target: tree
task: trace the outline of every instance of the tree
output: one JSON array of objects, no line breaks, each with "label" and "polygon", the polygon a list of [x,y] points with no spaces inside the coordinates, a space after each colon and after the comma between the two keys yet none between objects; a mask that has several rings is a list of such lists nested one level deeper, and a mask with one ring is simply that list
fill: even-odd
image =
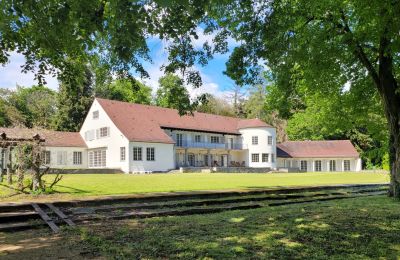
[{"label": "tree", "polygon": [[63,131],[78,131],[83,123],[85,118],[94,99],[92,84],[93,84],[92,79],[93,75],[87,66],[75,63],[75,76],[60,77],[60,84],[57,99],[57,112],[53,123],[56,130]]},{"label": "tree", "polygon": [[243,109],[244,101],[248,90],[238,85],[234,85],[229,88],[229,89],[227,94],[225,95],[228,100],[231,101],[233,108],[235,117],[245,117],[244,112],[244,107]]},{"label": "tree", "polygon": [[[395,197],[400,197],[400,93],[399,89],[400,61],[400,39],[398,35],[400,28],[400,1],[366,1],[362,0],[344,1],[293,1],[242,1],[237,0],[223,2],[210,7],[210,16],[218,20],[219,24],[230,30],[233,37],[242,44],[234,49],[227,66],[227,73],[239,84],[247,84],[256,80],[260,67],[260,59],[265,60],[280,86],[288,83],[295,86],[297,81],[301,81],[316,91],[325,92],[335,91],[338,86],[342,87],[348,82],[352,85],[362,82],[369,82],[368,86],[375,89],[380,98],[388,124],[389,134],[389,154],[391,169],[391,183],[390,194]],[[293,71],[299,68],[303,73],[297,78],[293,78]]]},{"label": "tree", "polygon": [[106,98],[107,99],[116,100],[134,103],[141,104],[150,104],[152,100],[152,94],[151,96],[152,89],[135,79],[130,80],[128,79],[119,79],[107,85],[104,85],[95,89],[96,97]]},{"label": "tree", "polygon": [[249,118],[258,118],[268,123],[276,128],[277,134],[277,138],[278,142],[283,142],[287,140],[286,127],[286,120],[279,117],[278,113],[277,113],[275,108],[271,109],[267,109],[268,105],[267,104],[268,97],[267,88],[262,85],[257,85],[249,89],[251,90],[248,98],[244,103],[244,111],[248,119]]},{"label": "tree", "polygon": [[184,85],[183,80],[179,77],[173,74],[169,73],[159,79],[159,87],[157,90],[156,97],[155,101],[157,106],[161,106],[162,107],[178,109],[178,111],[192,111],[193,107],[190,100],[189,92]]},{"label": "tree", "polygon": [[34,127],[49,128],[52,120],[55,113],[56,107],[56,92],[44,86],[37,86],[27,87],[17,86],[17,90],[12,91],[8,98],[8,103],[12,106],[19,111],[24,118],[24,125],[31,128]]},{"label": "tree", "polygon": [[[122,72],[132,76],[149,77],[142,64],[143,61],[151,61],[149,54],[150,50],[146,41],[151,36],[169,40],[167,48],[169,54],[168,63],[162,66],[166,74],[180,72],[187,86],[199,87],[202,83],[199,72],[194,69],[196,64],[205,65],[214,52],[209,44],[204,44],[202,48],[195,48],[193,42],[198,39],[197,26],[202,22],[205,13],[204,6],[207,2],[190,0],[178,1],[126,1],[92,0],[85,1],[77,0],[44,0],[40,1],[0,1],[0,64],[6,64],[12,51],[25,55],[26,61],[23,67],[23,71],[34,71],[40,85],[45,83],[44,74],[54,74],[66,81],[75,81],[75,68],[70,64],[70,60],[76,60],[83,64],[90,64],[94,61],[107,66],[113,74]],[[216,45],[217,52],[226,52],[224,45]],[[60,128],[72,128],[69,126]]]},{"label": "tree", "polygon": [[199,112],[208,113],[217,115],[235,117],[236,116],[233,105],[229,103],[224,99],[222,98],[216,97],[210,94],[208,94],[206,98],[206,101],[202,103],[198,106],[196,110]]}]

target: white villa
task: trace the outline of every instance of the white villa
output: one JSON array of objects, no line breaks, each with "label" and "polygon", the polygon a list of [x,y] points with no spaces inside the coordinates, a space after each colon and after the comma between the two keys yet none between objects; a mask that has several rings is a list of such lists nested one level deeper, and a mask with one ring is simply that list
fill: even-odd
[{"label": "white villa", "polygon": [[[313,171],[361,171],[361,162],[359,155],[350,141],[287,142],[277,145],[275,128],[258,119],[242,119],[195,112],[191,115],[180,116],[176,110],[146,105],[142,105],[96,98],[93,103],[79,133],[61,132],[44,130],[37,134],[32,130],[13,128],[0,128],[0,140],[5,138],[17,140],[39,134],[45,141],[45,161],[51,168],[62,169],[116,169],[126,173],[147,172],[164,172],[183,167],[192,168],[207,168],[216,167],[220,169],[227,168],[256,168],[260,171],[282,168],[290,170]],[[0,167],[5,169],[9,159],[10,149],[1,149]]]}]

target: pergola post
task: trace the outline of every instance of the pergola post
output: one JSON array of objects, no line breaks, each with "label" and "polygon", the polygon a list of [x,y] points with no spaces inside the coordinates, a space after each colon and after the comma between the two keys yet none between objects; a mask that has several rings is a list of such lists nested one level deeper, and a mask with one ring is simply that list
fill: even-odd
[{"label": "pergola post", "polygon": [[12,177],[12,151],[11,146],[8,146],[8,154],[7,171],[7,179],[8,185],[12,185],[13,182]]}]

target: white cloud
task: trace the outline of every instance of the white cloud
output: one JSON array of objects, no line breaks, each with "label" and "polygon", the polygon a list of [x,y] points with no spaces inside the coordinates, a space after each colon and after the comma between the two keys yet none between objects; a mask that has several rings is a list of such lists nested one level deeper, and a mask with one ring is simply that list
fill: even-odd
[{"label": "white cloud", "polygon": [[[21,73],[21,66],[25,63],[25,59],[23,55],[13,52],[10,56],[10,62],[2,66],[0,64],[0,88],[7,88],[14,89],[18,85],[25,86],[29,87],[33,85],[37,85],[38,83],[34,78],[34,73],[30,72],[26,73]],[[58,83],[57,79],[49,75],[45,77],[48,87],[56,90],[58,87]]]}]

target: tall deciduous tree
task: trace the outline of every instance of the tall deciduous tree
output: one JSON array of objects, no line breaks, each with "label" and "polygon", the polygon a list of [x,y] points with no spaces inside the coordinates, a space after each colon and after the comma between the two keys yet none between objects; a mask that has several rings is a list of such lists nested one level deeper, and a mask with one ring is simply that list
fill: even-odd
[{"label": "tall deciduous tree", "polygon": [[184,84],[183,80],[178,76],[169,73],[159,79],[159,87],[157,90],[156,97],[155,101],[157,105],[162,107],[178,109],[180,111],[192,111],[193,109],[190,99],[189,93]]},{"label": "tall deciduous tree", "polygon": [[[181,1],[154,1],[148,0],[144,1],[80,0],[43,0],[39,1],[0,1],[0,64],[6,64],[11,53],[16,52],[23,54],[27,60],[23,67],[23,71],[34,71],[40,83],[44,83],[44,75],[51,73],[70,81],[75,79],[74,70],[69,64],[69,60],[78,60],[83,64],[88,64],[94,60],[101,64],[105,64],[113,72],[125,72],[131,76],[139,75],[143,77],[149,77],[148,73],[142,65],[142,61],[150,61],[150,50],[146,41],[151,36],[169,40],[166,48],[169,54],[168,62],[162,67],[166,73],[180,72],[186,85],[199,87],[202,82],[199,72],[193,69],[195,64],[205,65],[214,52],[209,42],[197,49],[193,43],[198,38],[197,27],[204,19],[206,1],[185,0]],[[224,45],[217,45],[215,51],[222,52],[226,51]]]},{"label": "tall deciduous tree", "polygon": [[[400,65],[400,1],[366,1],[362,0],[342,1],[309,1],[305,0],[271,1],[261,1],[252,0],[246,1],[232,0],[215,4],[209,13],[218,19],[220,25],[228,29],[241,45],[235,49],[227,66],[227,74],[241,84],[252,82],[257,75],[260,59],[265,60],[280,84],[293,84],[293,81],[302,81],[316,91],[327,92],[337,89],[337,86],[343,86],[348,82],[353,84],[369,81],[380,97],[387,121],[390,135],[389,148],[391,171],[391,196],[400,197],[400,89],[399,85]],[[299,67],[303,73],[294,79],[292,71]]]},{"label": "tall deciduous tree", "polygon": [[199,112],[225,116],[235,117],[236,115],[235,110],[233,105],[229,103],[225,99],[208,94],[206,98],[206,101],[199,105],[196,110]]},{"label": "tall deciduous tree", "polygon": [[69,75],[66,77],[61,77],[60,80],[59,92],[57,98],[57,113],[54,122],[54,128],[61,131],[79,131],[82,124],[94,99],[92,78],[93,76],[91,71],[85,66],[75,62],[75,76]]},{"label": "tall deciduous tree", "polygon": [[116,100],[134,103],[141,104],[150,104],[152,100],[152,89],[144,84],[135,79],[120,79],[112,82],[112,83],[95,88],[96,97],[107,98],[107,99]]}]

